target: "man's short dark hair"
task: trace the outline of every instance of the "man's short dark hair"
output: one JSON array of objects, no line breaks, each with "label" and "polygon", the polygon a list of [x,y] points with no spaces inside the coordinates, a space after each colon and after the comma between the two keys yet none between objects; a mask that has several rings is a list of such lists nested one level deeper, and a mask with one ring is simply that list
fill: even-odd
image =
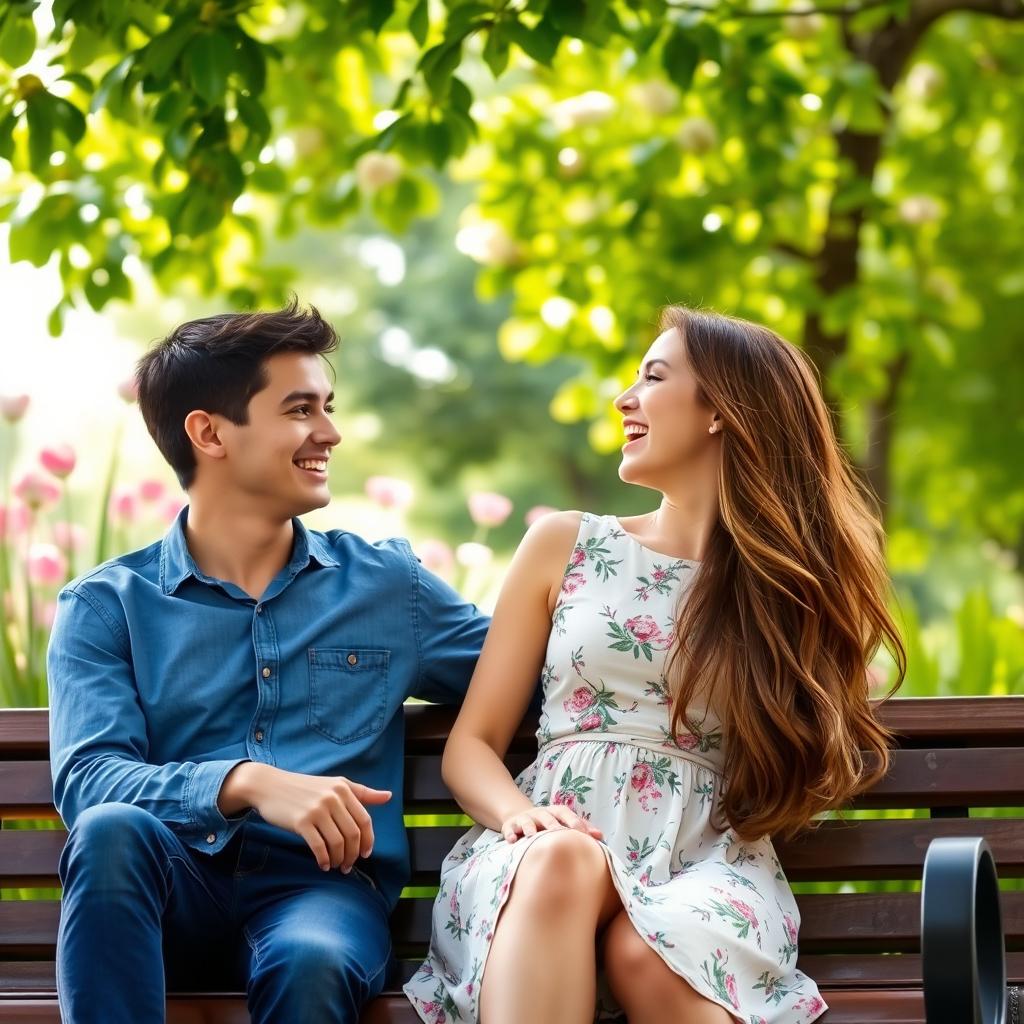
[{"label": "man's short dark hair", "polygon": [[338,348],[337,334],[313,306],[303,311],[294,298],[285,308],[275,311],[215,315],[183,323],[139,359],[136,368],[139,405],[147,427],[162,454],[174,470],[182,487],[187,490],[194,482],[197,466],[194,450],[183,426],[189,412],[198,409],[222,415],[238,426],[248,424],[248,405],[252,397],[270,384],[264,361],[275,354],[294,351],[325,356]]}]

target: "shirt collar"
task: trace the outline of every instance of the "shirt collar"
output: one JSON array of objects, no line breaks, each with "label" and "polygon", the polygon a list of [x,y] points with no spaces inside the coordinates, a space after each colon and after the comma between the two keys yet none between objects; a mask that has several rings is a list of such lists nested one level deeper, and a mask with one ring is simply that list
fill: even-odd
[{"label": "shirt collar", "polygon": [[[162,542],[161,549],[161,588],[165,594],[172,594],[190,576],[205,582],[215,582],[199,570],[188,548],[185,533],[189,505],[182,508]],[[291,557],[284,571],[290,579],[307,567],[311,560],[322,566],[340,566],[325,538],[319,533],[309,531],[297,517],[292,517],[294,543]]]}]

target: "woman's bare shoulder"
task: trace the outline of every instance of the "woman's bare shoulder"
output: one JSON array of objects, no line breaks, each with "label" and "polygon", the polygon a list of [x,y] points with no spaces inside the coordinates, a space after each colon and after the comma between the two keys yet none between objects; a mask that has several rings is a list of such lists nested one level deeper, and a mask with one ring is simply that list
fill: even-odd
[{"label": "woman's bare shoulder", "polygon": [[584,513],[570,510],[548,513],[534,521],[521,541],[515,560],[520,566],[536,576],[537,580],[557,589],[561,583],[562,576],[576,542]]}]

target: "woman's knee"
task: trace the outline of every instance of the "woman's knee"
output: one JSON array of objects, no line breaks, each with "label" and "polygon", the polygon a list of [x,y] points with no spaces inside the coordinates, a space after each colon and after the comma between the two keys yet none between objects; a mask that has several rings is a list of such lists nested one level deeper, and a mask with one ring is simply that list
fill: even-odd
[{"label": "woman's knee", "polygon": [[514,892],[518,900],[535,904],[546,913],[580,909],[581,904],[604,901],[606,886],[601,882],[610,882],[604,853],[595,839],[576,830],[565,829],[552,832],[535,841],[524,855],[517,871]]}]

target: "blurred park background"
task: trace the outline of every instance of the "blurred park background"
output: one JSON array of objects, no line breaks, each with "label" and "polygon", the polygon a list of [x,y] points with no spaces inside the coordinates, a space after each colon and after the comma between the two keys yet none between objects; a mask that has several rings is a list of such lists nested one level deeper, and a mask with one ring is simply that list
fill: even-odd
[{"label": "blurred park background", "polygon": [[605,0],[122,0],[0,0],[0,397],[1,705],[45,704],[44,653],[58,587],[104,559],[158,539],[185,498],[145,431],[130,385],[134,360],[180,321],[211,312],[281,305],[293,291],[338,327],[336,422],[345,438],[331,465],[332,506],[305,517],[309,526],[408,536],[426,562],[487,608],[531,512],[540,506],[640,513],[657,499],[617,480],[621,430],[610,400],[633,376],[666,302],[692,303],[760,321],[807,349],[819,367],[844,445],[882,502],[899,616],[911,658],[903,694],[1024,693],[1024,4],[1016,0],[863,0],[856,2]]}]

